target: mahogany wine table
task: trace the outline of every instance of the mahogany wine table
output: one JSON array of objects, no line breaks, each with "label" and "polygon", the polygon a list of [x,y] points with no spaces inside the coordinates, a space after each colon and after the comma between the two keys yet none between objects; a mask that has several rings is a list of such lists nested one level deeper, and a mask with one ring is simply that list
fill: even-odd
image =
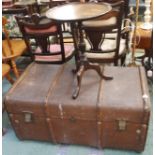
[{"label": "mahogany wine table", "polygon": [[92,69],[96,70],[99,75],[100,76],[106,80],[111,80],[112,78],[113,77],[108,77],[102,74],[102,73],[101,69],[99,65],[89,63],[84,55],[85,47],[81,25],[82,21],[84,21],[96,18],[104,15],[109,12],[112,8],[110,5],[111,4],[103,3],[102,4],[96,3],[86,3],[74,2],[76,3],[71,3],[59,6],[52,8],[46,12],[46,16],[51,19],[61,22],[68,22],[72,23],[71,26],[74,22],[74,28],[76,24],[77,26],[78,24],[79,36],[78,34],[77,36],[72,25],[72,29],[73,35],[74,40],[77,40],[74,42],[78,42],[78,46],[75,45],[75,46],[77,57],[76,61],[77,65],[77,81],[78,83],[74,93],[73,94],[73,99],[77,98],[78,95],[80,90],[82,76],[85,70]]}]

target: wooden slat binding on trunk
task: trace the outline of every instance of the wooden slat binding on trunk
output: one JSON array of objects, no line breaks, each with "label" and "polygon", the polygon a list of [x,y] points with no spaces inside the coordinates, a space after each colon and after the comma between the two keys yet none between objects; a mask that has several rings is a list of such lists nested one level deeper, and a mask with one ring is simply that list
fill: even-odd
[{"label": "wooden slat binding on trunk", "polygon": [[[99,149],[100,148],[101,149],[103,145],[102,142],[102,136],[103,138],[102,133],[102,125],[103,127],[102,122],[102,118],[101,120],[102,115],[100,111],[99,102],[100,97],[101,93],[101,89],[102,91],[101,87],[104,86],[101,84],[105,81],[102,79],[100,79],[100,83],[98,91],[97,102],[96,106],[97,112],[97,127],[98,141],[98,145],[97,143]],[[104,70],[102,67],[102,74]]]},{"label": "wooden slat binding on trunk", "polygon": [[52,142],[56,144],[57,143],[56,140],[53,129],[53,126],[50,118],[46,118],[46,120],[49,132],[51,139]]},{"label": "wooden slat binding on trunk", "polygon": [[147,85],[147,80],[145,74],[146,76],[145,71],[143,67],[138,67],[139,73],[141,84],[142,94],[143,102],[144,112],[143,123],[148,124],[149,121],[148,121],[150,113],[150,100],[149,96],[148,87],[146,87]]},{"label": "wooden slat binding on trunk", "polygon": [[47,95],[45,99],[45,110],[46,120],[48,127],[52,142],[56,144],[57,143],[56,140],[54,133],[52,122],[51,118],[50,120],[50,115],[52,115],[48,113],[48,98],[51,92],[52,92],[60,78],[62,73],[63,73],[65,66],[66,65],[62,65],[62,67],[60,67],[54,79],[55,80],[49,81],[51,82],[50,85]]},{"label": "wooden slat binding on trunk", "polygon": [[150,99],[148,95],[149,95],[147,84],[147,80],[145,75],[146,75],[145,71],[143,67],[138,67],[139,74],[141,86],[142,93],[143,103],[143,107],[144,111],[143,114],[143,118],[142,122],[145,124],[142,124],[140,128],[136,130],[137,137],[139,141],[139,143],[140,145],[139,144],[137,151],[138,149],[140,153],[143,149],[144,150],[145,145],[146,141],[147,133],[146,131],[148,130],[148,125],[150,113],[150,102],[149,98]]}]

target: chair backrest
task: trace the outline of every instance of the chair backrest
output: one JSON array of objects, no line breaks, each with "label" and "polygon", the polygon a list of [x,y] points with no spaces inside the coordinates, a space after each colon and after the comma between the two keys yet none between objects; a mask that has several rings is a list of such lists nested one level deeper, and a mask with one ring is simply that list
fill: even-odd
[{"label": "chair backrest", "polygon": [[[126,19],[129,12],[129,0],[123,0],[124,2],[124,12],[123,10],[124,14],[124,16]],[[110,3],[112,6],[113,4],[116,5],[114,4],[118,2],[122,0],[92,0],[92,1],[103,2]],[[90,1],[91,1],[91,0],[90,0]]]},{"label": "chair backrest", "polygon": [[[71,56],[67,58],[65,55],[65,46],[63,40],[63,36],[61,27],[61,23],[54,22],[54,21],[44,16],[40,16],[40,15],[36,13],[30,16],[16,17],[17,20],[21,31],[22,32],[28,47],[31,53],[34,58],[37,56],[43,56],[44,58],[49,56],[52,59],[47,58],[49,60],[45,61],[41,61],[39,62],[45,63],[63,63],[72,57],[72,55],[69,55]],[[59,46],[51,46],[51,37],[54,37],[58,39],[60,48],[57,47]],[[55,60],[53,58],[55,57],[59,55],[62,58],[58,60]],[[31,43],[32,39],[34,39],[35,40],[35,44],[32,44],[36,47],[33,47]],[[39,60],[37,61],[38,63],[39,61]]]},{"label": "chair backrest", "polygon": [[5,59],[6,61],[9,60],[16,58],[16,57],[21,55],[25,52],[23,51],[26,51],[26,47],[25,43],[23,39],[14,39],[10,38],[10,32],[7,28],[7,26],[10,22],[6,17],[2,16],[2,52],[3,60]]},{"label": "chair backrest", "polygon": [[68,1],[66,0],[49,0],[49,6],[50,8],[60,5],[64,4]]},{"label": "chair backrest", "polygon": [[[110,11],[110,12],[105,15],[90,22],[90,26],[89,24],[89,20],[87,23],[87,21],[83,23],[83,29],[85,30],[87,38],[91,46],[91,48],[89,52],[96,53],[101,53],[115,52],[115,58],[117,58],[119,53],[120,42],[121,38],[121,30],[123,11],[124,3],[125,2],[121,1],[117,3],[117,7],[116,7]],[[104,42],[108,37],[107,38],[107,33],[110,37],[110,35],[115,34],[116,38],[110,38],[113,39],[115,42],[115,47],[112,49],[107,50],[109,49],[104,50],[102,47],[102,46]],[[107,46],[109,46],[108,43]],[[102,63],[102,60],[101,61]]]},{"label": "chair backrest", "polygon": [[10,30],[10,38],[22,38],[22,35],[19,29],[17,22],[15,18],[15,15],[23,15],[21,16],[25,15],[24,16],[28,14],[28,8],[26,7],[16,7],[12,6],[14,7],[3,8],[2,11],[2,15],[6,17],[8,21],[10,21],[7,25],[7,27],[6,28]]}]

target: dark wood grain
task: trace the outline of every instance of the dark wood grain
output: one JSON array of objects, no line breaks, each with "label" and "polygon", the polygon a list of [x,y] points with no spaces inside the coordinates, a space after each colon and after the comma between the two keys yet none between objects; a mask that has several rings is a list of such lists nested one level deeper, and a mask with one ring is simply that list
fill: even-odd
[{"label": "dark wood grain", "polygon": [[63,21],[80,21],[92,19],[103,15],[110,11],[111,10],[111,6],[108,4],[104,3],[100,4],[92,3],[80,3],[74,2],[76,3],[71,3],[59,6],[51,9],[46,12],[46,16],[54,20]]}]

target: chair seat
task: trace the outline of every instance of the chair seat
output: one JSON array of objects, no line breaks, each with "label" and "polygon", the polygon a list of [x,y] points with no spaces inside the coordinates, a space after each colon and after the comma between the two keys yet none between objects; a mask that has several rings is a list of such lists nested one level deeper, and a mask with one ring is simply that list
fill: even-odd
[{"label": "chair seat", "polygon": [[[103,44],[101,46],[102,52],[94,53],[89,50],[90,48],[90,44],[89,46],[88,42],[86,47],[89,52],[87,52],[85,53],[87,58],[103,59],[110,59],[114,58],[115,54],[115,50],[114,52],[107,52],[103,53],[103,51],[114,50],[116,47],[116,41],[111,39],[105,39]],[[119,52],[119,56],[121,56],[126,50],[125,51],[126,46],[125,43],[125,39],[121,39],[120,44]]]},{"label": "chair seat", "polygon": [[53,33],[57,31],[57,26],[52,26],[46,29],[31,29],[27,27],[25,29],[26,32],[30,34],[47,34],[52,32]]},{"label": "chair seat", "polygon": [[[49,56],[42,55],[44,56],[40,55],[35,55],[35,61],[40,61],[44,62],[44,61],[46,62],[51,61],[49,62],[54,61],[60,61],[62,59],[62,55],[58,54],[60,55],[47,55]],[[66,58],[70,57],[73,53],[74,49],[74,46],[72,45],[66,45],[64,46],[65,50],[65,58]],[[53,53],[61,51],[60,45],[58,44],[51,44],[50,47],[50,53]],[[41,51],[40,47],[38,47],[35,52],[36,53],[41,53]]]},{"label": "chair seat", "polygon": [[[11,45],[13,50],[13,54],[14,56],[18,56],[22,55],[22,54],[26,49],[27,48],[24,40],[18,39],[11,39],[13,40],[9,40],[11,41]],[[3,49],[5,52],[5,56],[8,57],[11,55],[11,52],[7,42],[7,40],[3,40]]]},{"label": "chair seat", "polygon": [[9,5],[5,4],[7,5],[2,5],[2,9],[6,9],[11,8],[15,5],[11,4],[7,4]]},{"label": "chair seat", "polygon": [[10,66],[8,64],[4,64],[3,62],[2,67],[2,78],[9,73],[10,70]]},{"label": "chair seat", "polygon": [[111,17],[111,18],[104,20],[93,20],[85,21],[81,24],[86,27],[92,27],[90,28],[94,27],[98,27],[111,26],[115,25],[117,20],[116,21],[116,17]]}]

